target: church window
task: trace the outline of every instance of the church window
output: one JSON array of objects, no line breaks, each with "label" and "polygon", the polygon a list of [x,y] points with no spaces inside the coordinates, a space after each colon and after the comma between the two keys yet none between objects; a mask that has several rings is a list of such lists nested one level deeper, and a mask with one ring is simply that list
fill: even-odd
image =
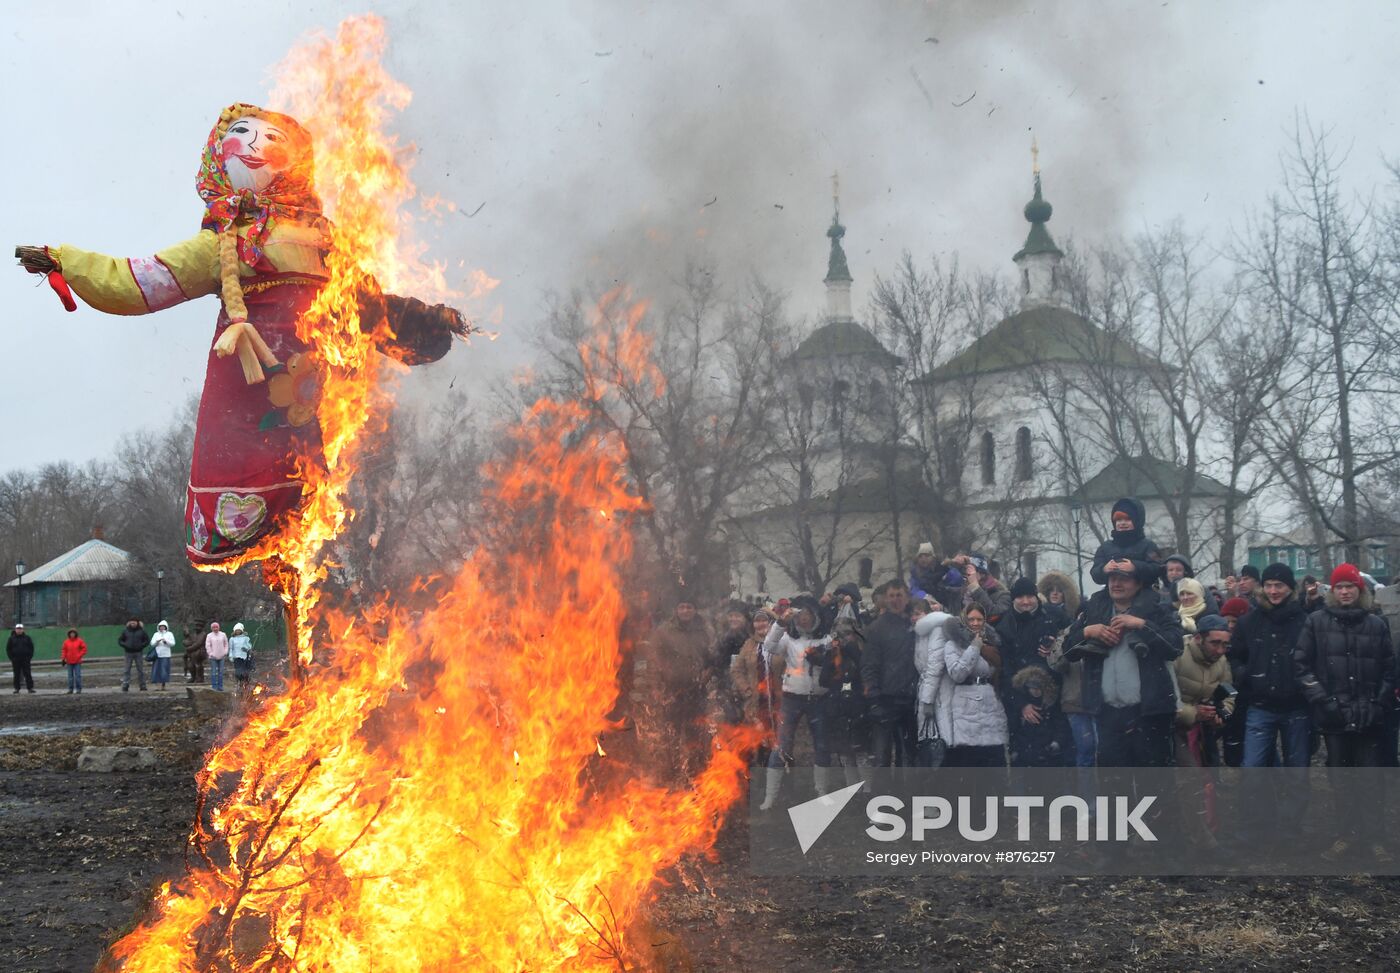
[{"label": "church window", "polygon": [[860,558],[859,565],[859,586],[864,588],[873,586],[873,560],[868,557]]},{"label": "church window", "polygon": [[758,593],[767,593],[767,582],[766,565],[759,563],[756,569],[756,589]]},{"label": "church window", "polygon": [[1023,294],[1029,294],[1030,290],[1030,276],[1028,268],[1022,268],[1021,273]]},{"label": "church window", "polygon": [[1033,473],[1032,439],[1029,427],[1022,426],[1017,430],[1016,439],[1016,477],[1018,481],[1027,481],[1032,479]]},{"label": "church window", "polygon": [[983,434],[981,444],[981,469],[983,485],[992,485],[996,483],[995,464],[995,442],[992,434],[989,430]]},{"label": "church window", "polygon": [[838,429],[842,426],[844,417],[846,398],[850,390],[850,383],[843,379],[837,379],[832,384],[831,389],[830,412],[830,424]]},{"label": "church window", "polygon": [[884,386],[879,380],[873,380],[869,389],[869,397],[871,412],[876,415],[882,415],[888,410],[888,402]]}]

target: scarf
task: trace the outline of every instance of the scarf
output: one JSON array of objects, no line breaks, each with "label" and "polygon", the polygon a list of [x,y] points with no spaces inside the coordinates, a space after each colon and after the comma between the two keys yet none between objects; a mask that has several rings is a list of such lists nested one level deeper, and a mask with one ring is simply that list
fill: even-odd
[{"label": "scarf", "polygon": [[1188,606],[1178,604],[1178,613],[1185,629],[1189,635],[1196,631],[1196,620],[1205,613],[1204,588],[1200,582],[1192,578],[1181,578],[1176,584],[1177,598],[1184,592],[1192,592],[1195,596],[1195,604]]},{"label": "scarf", "polygon": [[[201,227],[219,233],[221,283],[225,309],[231,321],[247,321],[247,312],[239,277],[239,260],[253,268],[262,258],[264,245],[279,219],[291,219],[310,224],[321,216],[321,203],[313,188],[314,161],[309,134],[292,118],[246,104],[236,103],[224,109],[205,143],[195,186],[206,207]],[[298,144],[295,164],[277,175],[269,186],[261,192],[234,189],[219,150],[229,127],[241,117],[256,117],[271,121],[286,129]],[[246,220],[246,232],[240,237],[235,224]]]}]

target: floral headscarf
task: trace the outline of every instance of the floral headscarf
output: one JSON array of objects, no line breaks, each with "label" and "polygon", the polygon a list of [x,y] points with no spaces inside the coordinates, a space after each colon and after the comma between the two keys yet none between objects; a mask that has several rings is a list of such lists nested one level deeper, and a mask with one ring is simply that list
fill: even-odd
[{"label": "floral headscarf", "polygon": [[[231,229],[241,215],[250,220],[245,236],[237,238],[237,253],[241,261],[254,267],[262,256],[264,242],[279,218],[292,218],[302,222],[311,222],[321,215],[322,204],[314,189],[314,161],[309,134],[292,118],[243,103],[236,103],[224,109],[206,141],[196,182],[197,191],[207,207],[201,226],[219,233]],[[273,122],[284,128],[297,144],[296,160],[290,168],[280,173],[263,192],[233,188],[220,153],[220,145],[230,125],[242,117],[257,117]]]}]

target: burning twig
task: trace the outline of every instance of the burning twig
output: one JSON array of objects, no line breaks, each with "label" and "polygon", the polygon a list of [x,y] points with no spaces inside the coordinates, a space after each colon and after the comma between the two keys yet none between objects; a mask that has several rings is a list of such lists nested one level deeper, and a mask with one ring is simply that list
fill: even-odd
[{"label": "burning twig", "polygon": [[618,970],[627,973],[628,969],[624,957],[616,924],[616,917],[613,913],[611,903],[599,887],[595,885],[595,889],[608,907],[610,917],[609,924],[610,935],[602,930],[576,905],[564,896],[556,894],[556,898],[563,902],[579,916],[598,937],[598,942],[594,945],[599,948],[600,954],[610,958],[616,963]]},{"label": "burning twig", "polygon": [[318,757],[308,765],[286,798],[276,810],[264,831],[251,850],[242,868],[242,877],[231,901],[225,904],[223,912],[211,935],[200,944],[197,954],[205,958],[212,958],[213,951],[222,949],[227,940],[240,904],[248,892],[255,877],[252,866],[261,855],[284,814],[313,773],[321,765]]}]

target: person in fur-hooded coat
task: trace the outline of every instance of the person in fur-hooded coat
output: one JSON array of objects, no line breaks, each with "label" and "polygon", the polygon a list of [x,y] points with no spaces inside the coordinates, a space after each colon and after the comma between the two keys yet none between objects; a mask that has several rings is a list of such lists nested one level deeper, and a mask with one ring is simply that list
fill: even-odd
[{"label": "person in fur-hooded coat", "polygon": [[1056,571],[1049,571],[1042,575],[1038,584],[1038,591],[1047,611],[1054,617],[1062,629],[1067,628],[1079,614],[1081,599],[1078,587],[1069,575]]},{"label": "person in fur-hooded coat", "polygon": [[1055,767],[1068,765],[1073,751],[1073,744],[1068,721],[1059,708],[1060,692],[1059,679],[1047,666],[1031,664],[1022,668],[1013,676],[1008,696],[1018,715],[1026,705],[1034,706],[1040,721],[1035,723],[1020,719],[1013,721],[1010,736],[1011,766],[1032,767]]},{"label": "person in fur-hooded coat", "polygon": [[935,715],[940,692],[945,681],[946,665],[944,654],[944,633],[949,622],[957,620],[952,616],[942,611],[924,615],[915,622],[915,666],[919,673],[919,681],[916,693],[916,720],[919,741],[925,740],[941,734]]}]

